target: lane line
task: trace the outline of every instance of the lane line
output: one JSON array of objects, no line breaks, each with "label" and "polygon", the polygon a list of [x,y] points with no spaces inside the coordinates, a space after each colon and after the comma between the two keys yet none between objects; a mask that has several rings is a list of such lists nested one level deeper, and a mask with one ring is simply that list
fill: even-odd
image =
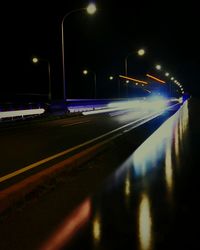
[{"label": "lane line", "polygon": [[60,127],[67,127],[76,125],[90,122],[92,120],[86,120],[88,121],[83,121],[69,124],[63,125]]},{"label": "lane line", "polygon": [[[130,123],[124,125],[118,128],[108,132],[102,135],[90,140],[78,145],[51,156],[41,160],[35,163],[29,165],[25,167],[8,174],[4,176],[0,177],[0,183],[1,183],[18,175],[39,166],[52,160],[62,156],[71,152],[75,150],[88,145],[103,138],[121,130],[132,125],[142,121],[143,120],[148,119],[147,121],[151,120],[160,115],[163,111],[155,113],[139,119]],[[146,122],[145,120],[143,123]]]}]

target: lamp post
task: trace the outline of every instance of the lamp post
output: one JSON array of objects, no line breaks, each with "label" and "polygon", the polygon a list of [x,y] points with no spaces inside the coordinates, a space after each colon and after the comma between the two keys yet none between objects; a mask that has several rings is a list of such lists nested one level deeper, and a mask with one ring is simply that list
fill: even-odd
[{"label": "lamp post", "polygon": [[51,87],[51,73],[50,62],[46,59],[34,57],[32,58],[32,62],[36,64],[40,61],[43,61],[47,63],[48,69],[48,80],[49,84],[48,95],[49,102],[50,101],[52,100]]},{"label": "lamp post", "polygon": [[109,80],[112,81],[116,78],[117,79],[118,87],[118,98],[120,98],[120,78],[119,77],[115,77],[111,75],[110,77],[109,75]]},{"label": "lamp post", "polygon": [[[125,70],[125,76],[129,75],[128,74],[128,57],[133,54],[135,53],[133,52],[129,53],[125,58],[124,64]],[[145,55],[146,51],[142,48],[138,50],[137,51],[137,55],[140,56],[140,57]],[[127,99],[128,97],[128,83],[126,82],[127,86],[126,84]]]},{"label": "lamp post", "polygon": [[[131,53],[129,53],[125,58],[125,63],[124,61],[125,67],[125,76],[127,76],[128,72],[127,73],[128,69],[127,70],[128,66],[128,57],[133,54],[135,53],[133,52]],[[146,51],[144,49],[140,49],[137,51],[137,55],[140,56],[140,57],[145,55]]]},{"label": "lamp post", "polygon": [[91,72],[93,74],[94,78],[94,99],[96,99],[97,95],[97,90],[96,86],[97,88],[96,84],[97,80],[96,73],[93,71],[89,71],[85,69],[84,71],[83,69],[83,74],[86,75],[87,75]]},{"label": "lamp post", "polygon": [[85,11],[86,10],[88,14],[92,15],[96,12],[96,8],[95,4],[91,3],[87,6],[88,7],[76,9],[71,11],[67,13],[66,13],[62,19],[61,25],[62,47],[62,65],[63,81],[63,96],[64,102],[66,99],[66,84],[65,67],[65,59],[64,52],[65,54],[64,39],[64,22],[67,17],[76,12],[83,11]]}]

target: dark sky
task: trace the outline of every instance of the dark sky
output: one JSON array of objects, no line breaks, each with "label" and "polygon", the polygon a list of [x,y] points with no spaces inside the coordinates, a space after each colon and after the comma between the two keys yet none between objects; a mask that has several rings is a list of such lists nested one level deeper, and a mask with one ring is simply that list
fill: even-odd
[{"label": "dark sky", "polygon": [[[155,72],[154,64],[158,62],[178,80],[184,85],[185,89],[193,95],[199,95],[199,55],[199,41],[199,16],[197,3],[185,1],[172,3],[163,1],[159,4],[151,1],[128,1],[100,0],[96,2],[99,11],[93,16],[89,16],[82,11],[73,14],[66,19],[64,25],[67,92],[67,98],[93,98],[93,74],[84,77],[81,73],[84,68],[90,69],[97,74],[98,97],[116,97],[116,83],[107,81],[109,74],[117,75],[124,72],[124,58],[133,51],[133,55],[129,56],[128,69],[130,76],[137,76],[142,78],[145,72]],[[32,94],[46,95],[48,91],[48,73],[47,62],[43,61],[36,65],[31,64],[31,57],[35,55],[49,61],[51,68],[52,93],[53,99],[62,98],[62,69],[61,46],[61,21],[64,15],[70,11],[87,5],[88,1],[55,1],[26,1],[8,2],[1,6],[1,48],[2,54],[0,102],[15,100],[23,95],[29,98],[35,96]],[[139,47],[144,47],[148,53],[141,59],[134,54]],[[25,95],[28,93],[33,95]]]}]

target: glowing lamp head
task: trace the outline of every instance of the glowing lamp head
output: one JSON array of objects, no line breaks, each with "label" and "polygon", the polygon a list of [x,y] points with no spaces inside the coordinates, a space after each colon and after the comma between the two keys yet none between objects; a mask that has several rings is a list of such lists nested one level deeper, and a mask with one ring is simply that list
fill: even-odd
[{"label": "glowing lamp head", "polygon": [[139,56],[143,56],[145,54],[145,50],[143,49],[139,49],[137,53],[138,53]]},{"label": "glowing lamp head", "polygon": [[113,80],[114,78],[115,77],[111,76],[110,75],[109,80]]},{"label": "glowing lamp head", "polygon": [[83,70],[83,74],[86,75],[88,74],[88,70]]},{"label": "glowing lamp head", "polygon": [[126,83],[129,83],[129,80],[126,80]]},{"label": "glowing lamp head", "polygon": [[157,70],[161,70],[161,65],[157,64],[156,67]]},{"label": "glowing lamp head", "polygon": [[34,57],[33,59],[32,57],[32,62],[34,63],[38,63],[38,58]]},{"label": "glowing lamp head", "polygon": [[165,76],[167,76],[168,78],[169,74],[168,71],[167,73],[166,71]]},{"label": "glowing lamp head", "polygon": [[87,7],[86,9],[88,14],[93,15],[96,11],[97,9],[95,4],[94,3],[90,3]]}]

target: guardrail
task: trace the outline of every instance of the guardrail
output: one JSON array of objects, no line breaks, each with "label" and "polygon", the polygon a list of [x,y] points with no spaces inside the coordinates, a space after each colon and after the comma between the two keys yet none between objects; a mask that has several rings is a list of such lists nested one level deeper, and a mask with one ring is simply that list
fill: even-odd
[{"label": "guardrail", "polygon": [[30,109],[20,110],[10,111],[6,111],[0,112],[0,120],[3,119],[7,119],[7,118],[11,119],[18,118],[22,118],[26,116],[31,116],[40,115],[44,113],[46,111],[42,108],[37,108],[39,109]]}]

